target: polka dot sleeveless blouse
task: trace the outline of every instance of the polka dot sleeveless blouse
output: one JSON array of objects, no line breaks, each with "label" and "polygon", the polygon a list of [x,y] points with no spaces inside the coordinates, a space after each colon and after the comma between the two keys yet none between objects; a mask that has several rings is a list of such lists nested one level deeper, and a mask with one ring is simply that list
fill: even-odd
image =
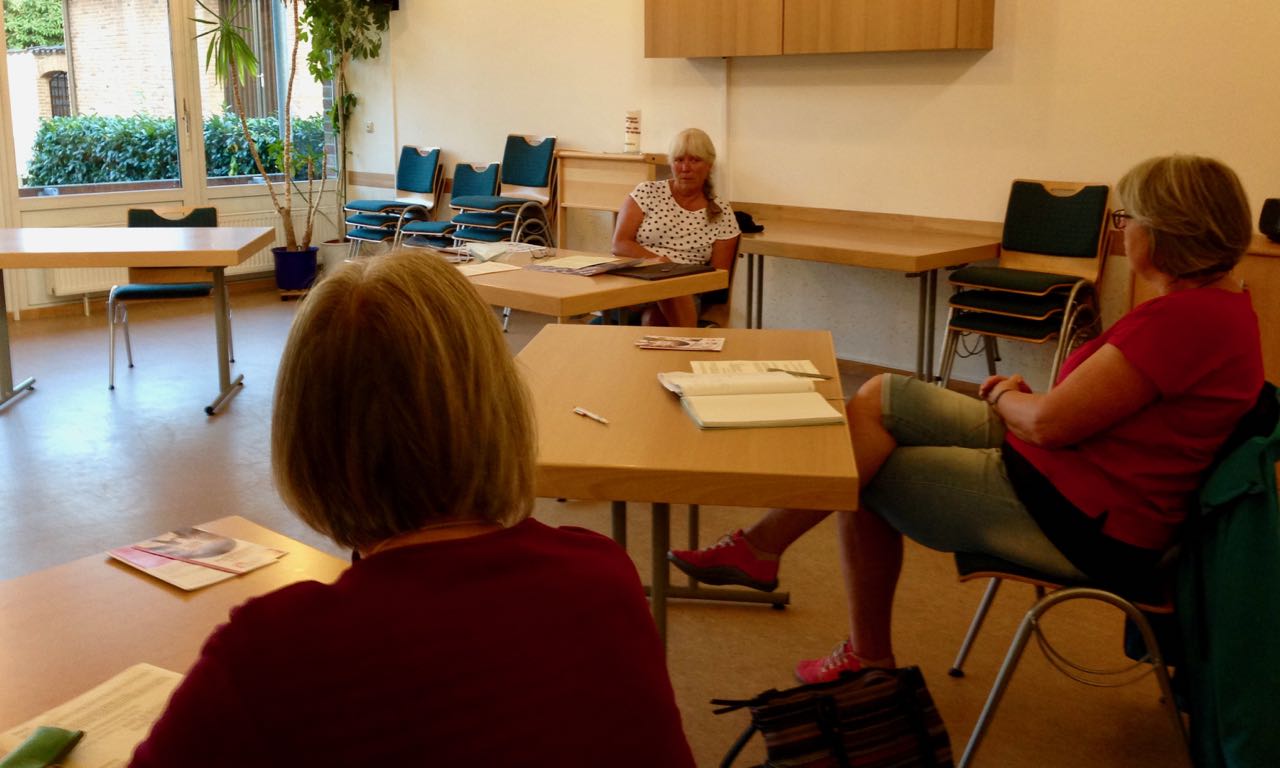
[{"label": "polka dot sleeveless blouse", "polygon": [[721,215],[708,222],[705,210],[688,211],[677,203],[666,180],[641,182],[630,194],[645,215],[635,237],[637,242],[649,250],[674,262],[695,264],[710,262],[714,241],[735,238],[740,232],[735,218],[727,202],[716,195],[715,201],[722,211]]}]

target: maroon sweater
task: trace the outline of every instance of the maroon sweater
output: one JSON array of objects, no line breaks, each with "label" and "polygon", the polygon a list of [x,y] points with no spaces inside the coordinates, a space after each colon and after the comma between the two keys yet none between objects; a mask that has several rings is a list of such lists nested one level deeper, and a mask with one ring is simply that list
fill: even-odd
[{"label": "maroon sweater", "polygon": [[517,526],[477,537],[391,549],[357,563],[332,586],[306,581],[250,601],[232,612],[230,622],[217,628],[151,733],[134,754],[132,766],[408,766],[693,766],[658,639],[634,566],[623,551],[603,536],[577,528],[552,528],[529,519]]}]

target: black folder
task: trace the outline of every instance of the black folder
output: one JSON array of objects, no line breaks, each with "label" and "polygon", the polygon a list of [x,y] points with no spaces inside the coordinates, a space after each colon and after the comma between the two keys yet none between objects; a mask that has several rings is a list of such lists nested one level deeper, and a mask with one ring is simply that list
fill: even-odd
[{"label": "black folder", "polygon": [[646,280],[659,280],[676,277],[714,271],[714,267],[709,264],[692,264],[664,262],[637,267],[632,267],[613,270],[611,274]]}]

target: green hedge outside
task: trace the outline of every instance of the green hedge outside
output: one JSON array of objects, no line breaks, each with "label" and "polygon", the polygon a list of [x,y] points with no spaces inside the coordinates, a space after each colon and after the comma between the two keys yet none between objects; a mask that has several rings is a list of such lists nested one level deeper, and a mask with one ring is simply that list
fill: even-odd
[{"label": "green hedge outside", "polygon": [[[85,115],[42,119],[22,186],[36,187],[170,179],[179,179],[176,120],[139,114],[130,116]],[[247,146],[238,117],[229,112],[205,118],[204,129],[208,177],[256,175],[257,170]],[[279,125],[276,117],[249,118],[249,130],[258,144],[268,173],[279,173]],[[293,120],[296,161],[313,154],[317,159],[317,170],[324,139],[324,119],[320,114]],[[300,162],[296,178],[306,179],[306,165]]]}]

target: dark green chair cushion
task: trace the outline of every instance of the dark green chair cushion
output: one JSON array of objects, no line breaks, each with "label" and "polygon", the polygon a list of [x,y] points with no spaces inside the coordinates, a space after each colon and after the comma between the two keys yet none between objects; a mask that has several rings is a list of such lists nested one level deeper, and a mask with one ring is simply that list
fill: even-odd
[{"label": "dark green chair cushion", "polygon": [[532,201],[526,198],[491,195],[474,195],[470,196],[459,196],[451,199],[450,206],[456,208],[490,212],[507,209],[517,209],[521,206]]},{"label": "dark green chair cushion", "polygon": [[[1098,587],[1097,583],[1087,580],[1065,580],[1049,576],[1032,569],[991,555],[956,552],[954,558],[958,576],[962,579],[987,576],[1016,578],[1048,585],[1058,585],[1064,587]],[[1134,584],[1118,594],[1133,602],[1153,606],[1168,605],[1169,598],[1167,585],[1162,574],[1154,572],[1145,583]]]},{"label": "dark green chair cushion", "polygon": [[402,149],[396,174],[396,190],[404,190],[426,195],[434,194],[440,155],[440,149],[434,148],[424,154],[420,153],[417,147],[405,146]]},{"label": "dark green chair cushion", "polygon": [[403,233],[429,236],[442,237],[447,235],[453,231],[456,225],[451,221],[413,221],[405,224],[401,229]]},{"label": "dark green chair cushion", "polygon": [[125,302],[135,300],[198,298],[209,296],[213,287],[211,283],[140,284],[136,283],[115,286],[110,294],[110,298],[116,301]]},{"label": "dark green chair cushion", "polygon": [[996,267],[968,266],[957,270],[950,275],[950,284],[973,288],[982,288],[1031,294],[1043,294],[1056,289],[1066,289],[1081,281],[1079,277]]},{"label": "dark green chair cushion", "polygon": [[968,312],[961,311],[953,313],[949,327],[961,331],[1006,337],[1036,343],[1042,343],[1057,336],[1061,326],[1061,319],[1029,320],[982,312]]},{"label": "dark green chair cushion", "polygon": [[549,186],[553,166],[556,141],[555,137],[548,137],[536,145],[531,144],[521,135],[508,135],[504,151],[501,176],[503,184],[537,188]]},{"label": "dark green chair cushion", "polygon": [[378,214],[376,213],[397,213],[413,203],[384,199],[350,200],[343,210],[347,212]]},{"label": "dark green chair cushion", "polygon": [[1068,197],[1054,195],[1041,184],[1027,181],[1015,181],[1012,186],[1004,221],[1002,249],[1065,257],[1092,258],[1096,255],[1103,229],[1102,224],[1106,212],[1109,189],[1104,185],[1087,186]]},{"label": "dark green chair cushion", "polygon": [[127,227],[217,227],[217,210],[213,207],[202,207],[192,209],[186,216],[178,219],[167,218],[150,209],[128,209],[127,214]]},{"label": "dark green chair cushion", "polygon": [[451,220],[456,224],[462,226],[475,226],[487,228],[509,228],[513,226],[515,219],[514,215],[502,213],[491,213],[475,211],[467,211],[456,215]]},{"label": "dark green chair cushion", "polygon": [[347,236],[350,239],[368,242],[382,242],[387,240],[393,238],[395,234],[394,230],[377,228],[359,228],[348,231]]},{"label": "dark green chair cushion", "polygon": [[482,242],[502,242],[510,239],[511,235],[511,230],[502,230],[473,227],[460,227],[453,232],[453,237],[460,240],[468,240]]},{"label": "dark green chair cushion", "polygon": [[492,196],[497,192],[501,167],[500,163],[492,163],[481,170],[476,170],[471,164],[460,163],[455,166],[452,188],[452,197],[461,198],[473,196]]},{"label": "dark green chair cushion", "polygon": [[347,224],[357,227],[379,228],[394,227],[399,220],[399,216],[394,215],[367,213],[359,213],[348,216],[345,220]]},{"label": "dark green chair cushion", "polygon": [[1046,319],[1055,315],[1059,315],[1064,311],[1066,295],[1061,293],[1053,293],[1043,296],[1036,296],[1000,291],[968,290],[954,294],[950,300],[950,306],[961,309],[1014,315],[1028,319]]},{"label": "dark green chair cushion", "polygon": [[448,237],[438,237],[423,235],[412,235],[402,239],[401,244],[408,247],[425,248],[443,249],[452,245],[452,238]]}]

